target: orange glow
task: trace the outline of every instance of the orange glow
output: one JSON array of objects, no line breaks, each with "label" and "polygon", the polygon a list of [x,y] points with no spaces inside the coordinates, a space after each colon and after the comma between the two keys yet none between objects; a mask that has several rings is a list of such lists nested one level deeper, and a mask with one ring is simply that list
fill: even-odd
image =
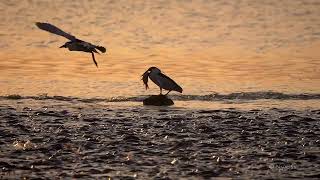
[{"label": "orange glow", "polygon": [[[320,92],[320,50],[320,37],[319,33],[320,25],[320,4],[305,4],[301,1],[286,1],[281,4],[276,0],[271,0],[267,2],[255,1],[235,2],[211,1],[207,2],[197,1],[188,2],[176,1],[111,1],[107,3],[98,0],[94,1],[38,1],[32,2],[19,0],[1,3],[0,22],[0,60],[0,94],[35,94],[48,93],[52,95],[93,96],[126,96],[140,94],[158,93],[158,88],[151,84],[151,91],[146,92],[140,79],[143,72],[150,66],[157,66],[182,86],[185,94],[207,94],[213,92],[255,91],[268,90],[287,92]],[[73,52],[57,48],[66,42],[65,38],[50,34],[39,29],[33,24],[37,21],[49,22],[76,36],[81,39],[107,47],[107,53],[95,56],[99,66],[98,70],[93,64],[89,53]]]}]

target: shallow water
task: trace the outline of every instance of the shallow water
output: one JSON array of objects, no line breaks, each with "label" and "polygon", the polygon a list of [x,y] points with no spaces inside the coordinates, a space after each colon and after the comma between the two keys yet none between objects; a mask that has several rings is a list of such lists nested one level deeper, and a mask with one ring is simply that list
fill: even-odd
[{"label": "shallow water", "polygon": [[[218,94],[218,93],[206,95],[169,95],[169,98],[175,101],[175,107],[191,109],[216,109],[233,108],[245,110],[258,109],[269,109],[274,108],[300,110],[317,110],[320,106],[320,94],[288,94],[273,92],[248,92],[245,93]],[[11,102],[20,101],[19,100],[33,102],[36,104],[44,100],[50,104],[53,101],[59,101],[67,103],[72,103],[76,104],[81,103],[87,103],[109,105],[113,105],[114,107],[121,106],[141,106],[143,100],[147,98],[149,95],[136,96],[126,97],[122,96],[107,98],[84,98],[68,96],[48,96],[46,93],[38,96],[30,96],[12,95],[0,96],[0,103],[10,105]]]},{"label": "shallow water", "polygon": [[[222,93],[271,91],[289,93],[320,93],[320,54],[318,50],[320,37],[320,3],[310,0],[282,1],[272,0],[265,2],[256,0],[234,1],[227,2],[223,0],[211,1],[141,1],[137,2],[117,1],[84,1],[66,2],[61,0],[53,1],[22,1],[14,0],[9,2],[0,1],[0,48],[0,94],[38,95],[45,93],[51,95],[85,97],[103,97],[134,96],[146,94],[140,79],[144,71],[151,66],[157,66],[182,86],[185,94],[204,95],[215,92]],[[108,50],[107,54],[97,55],[98,69],[93,65],[90,54],[69,51],[57,48],[67,40],[40,30],[33,24],[37,21],[50,22],[82,39],[106,46]],[[149,93],[158,93],[158,88],[152,84]]]},{"label": "shallow water", "polygon": [[319,126],[320,110],[295,110],[274,108],[267,110],[254,109],[250,110],[228,109],[213,109],[207,110],[194,108],[190,109],[182,107],[145,107],[137,105],[119,105],[82,102],[77,103],[52,99],[42,100],[32,100],[20,99],[11,101],[9,106],[4,101],[0,107],[1,129],[0,148],[1,146],[0,163],[2,169],[0,174],[2,178],[17,177],[33,178],[37,177],[50,178],[88,178],[111,177],[117,179],[134,179],[167,178],[174,179],[186,177],[196,179],[216,177],[261,178],[319,178]]}]

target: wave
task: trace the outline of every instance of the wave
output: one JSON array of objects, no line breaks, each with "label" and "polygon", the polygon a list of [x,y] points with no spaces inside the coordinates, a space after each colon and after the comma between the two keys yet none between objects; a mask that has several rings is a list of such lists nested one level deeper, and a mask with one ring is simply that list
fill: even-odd
[{"label": "wave", "polygon": [[[216,93],[205,95],[170,95],[170,99],[181,101],[215,101],[236,100],[261,100],[265,99],[282,100],[311,100],[320,99],[320,94],[302,93],[304,94],[288,94],[277,92],[272,92],[269,91],[265,92],[241,92],[226,94],[222,94]],[[140,102],[144,99],[150,95],[137,96],[129,97],[122,97],[100,98],[86,98],[59,96],[49,96],[46,94],[35,96],[23,96],[14,94],[10,95],[0,96],[0,99],[13,100],[25,99],[42,100],[46,100],[69,101],[76,101],[88,103],[103,102],[127,102],[125,101],[134,102]]]}]

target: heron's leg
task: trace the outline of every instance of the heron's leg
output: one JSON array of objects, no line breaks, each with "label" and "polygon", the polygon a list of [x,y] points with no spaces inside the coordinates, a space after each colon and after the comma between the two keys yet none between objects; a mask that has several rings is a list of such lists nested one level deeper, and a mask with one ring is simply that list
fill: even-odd
[{"label": "heron's leg", "polygon": [[160,86],[160,95],[162,95],[162,88]]},{"label": "heron's leg", "polygon": [[168,95],[171,91],[170,89],[165,95]]},{"label": "heron's leg", "polygon": [[91,51],[93,61],[97,68],[98,68],[98,65],[95,59],[94,53],[92,52]]}]

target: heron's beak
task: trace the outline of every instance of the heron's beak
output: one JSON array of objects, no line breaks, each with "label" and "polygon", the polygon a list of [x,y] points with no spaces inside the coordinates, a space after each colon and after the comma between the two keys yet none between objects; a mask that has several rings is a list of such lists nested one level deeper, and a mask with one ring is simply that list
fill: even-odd
[{"label": "heron's beak", "polygon": [[63,45],[58,48],[66,48],[66,45]]}]

